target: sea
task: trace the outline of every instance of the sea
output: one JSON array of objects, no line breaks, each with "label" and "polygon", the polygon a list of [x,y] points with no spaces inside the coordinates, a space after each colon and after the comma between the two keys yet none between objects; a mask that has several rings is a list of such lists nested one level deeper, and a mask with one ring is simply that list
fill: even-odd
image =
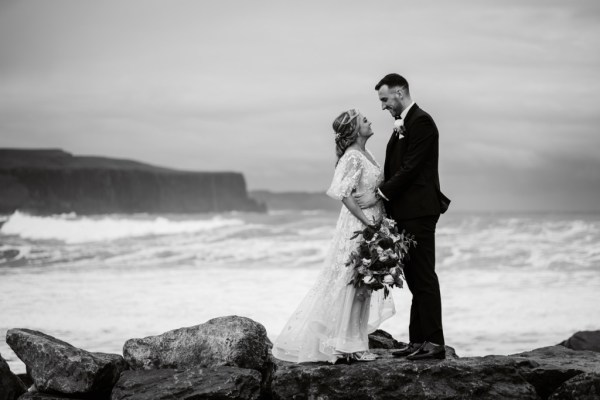
[{"label": "sea", "polygon": [[[279,210],[264,214],[238,213],[183,215],[123,215],[79,216],[74,214],[35,216],[20,212],[0,217],[0,335],[4,338],[9,328],[26,328],[41,331],[89,351],[121,354],[125,340],[155,335],[181,327],[197,325],[219,316],[236,315],[248,317],[263,324],[272,340],[276,338],[288,318],[313,284],[323,263],[339,212]],[[600,330],[600,213],[471,213],[449,212],[442,216],[437,228],[437,272],[440,280],[446,341],[461,356],[478,356],[490,354],[512,354],[559,343],[579,330]],[[397,314],[380,326],[400,341],[407,341],[411,296],[408,289],[393,289]],[[25,366],[2,339],[0,352],[15,373],[25,372]]]}]

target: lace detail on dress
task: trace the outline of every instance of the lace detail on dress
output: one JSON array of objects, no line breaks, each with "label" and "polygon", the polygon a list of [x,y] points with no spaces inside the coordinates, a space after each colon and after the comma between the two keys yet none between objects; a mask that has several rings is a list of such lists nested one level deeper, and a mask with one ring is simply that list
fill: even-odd
[{"label": "lace detail on dress", "polygon": [[[359,290],[348,284],[355,272],[345,265],[351,251],[357,248],[358,238],[351,240],[354,231],[365,228],[363,224],[342,205],[335,231],[322,268],[317,277],[315,283],[288,321],[275,341],[272,354],[279,359],[295,362],[316,361],[335,361],[341,353],[349,353],[368,350],[368,333],[376,329],[385,320],[395,313],[394,304],[391,296],[384,300],[382,291],[370,293],[363,289]],[[354,191],[360,193],[376,189],[383,179],[381,168],[372,162],[358,150],[349,150],[342,157],[337,165],[332,184],[326,193],[332,197],[340,199],[349,195]],[[382,203],[378,202],[375,206],[362,210],[368,219],[381,218],[383,211]]]},{"label": "lace detail on dress", "polygon": [[361,155],[356,151],[347,151],[339,160],[336,166],[332,183],[326,193],[329,196],[335,199],[340,200],[350,195],[354,189],[356,189],[359,183],[363,169]]}]

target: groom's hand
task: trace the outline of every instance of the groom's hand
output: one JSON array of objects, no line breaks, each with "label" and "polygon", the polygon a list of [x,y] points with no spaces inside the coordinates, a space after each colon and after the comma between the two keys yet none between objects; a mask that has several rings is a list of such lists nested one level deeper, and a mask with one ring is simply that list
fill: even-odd
[{"label": "groom's hand", "polygon": [[373,206],[377,203],[378,199],[375,192],[367,192],[361,195],[354,194],[353,196],[361,209],[365,209]]}]

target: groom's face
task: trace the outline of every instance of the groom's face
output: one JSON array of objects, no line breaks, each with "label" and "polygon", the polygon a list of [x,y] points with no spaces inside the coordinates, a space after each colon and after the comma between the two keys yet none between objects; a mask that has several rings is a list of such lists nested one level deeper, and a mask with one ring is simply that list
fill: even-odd
[{"label": "groom's face", "polygon": [[393,87],[391,88],[386,85],[382,85],[378,91],[379,98],[381,102],[382,108],[384,110],[388,110],[391,114],[393,118],[400,115],[402,111],[401,96],[401,89],[398,87]]}]

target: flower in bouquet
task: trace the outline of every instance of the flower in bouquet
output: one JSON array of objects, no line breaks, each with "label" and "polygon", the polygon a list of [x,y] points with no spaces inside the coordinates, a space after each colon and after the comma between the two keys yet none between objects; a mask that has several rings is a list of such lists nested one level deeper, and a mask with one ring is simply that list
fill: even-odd
[{"label": "flower in bouquet", "polygon": [[349,283],[358,288],[365,287],[370,290],[384,289],[384,297],[388,296],[390,288],[395,287],[403,288],[403,259],[407,256],[409,248],[417,244],[413,236],[399,231],[394,220],[385,218],[377,224],[376,229],[370,227],[354,232],[352,239],[362,236],[355,251],[352,251],[346,265],[354,269],[355,273],[352,279]]},{"label": "flower in bouquet", "polygon": [[363,277],[363,282],[368,285],[371,284],[373,284],[375,282],[375,278],[374,280],[373,276],[367,275]]}]

